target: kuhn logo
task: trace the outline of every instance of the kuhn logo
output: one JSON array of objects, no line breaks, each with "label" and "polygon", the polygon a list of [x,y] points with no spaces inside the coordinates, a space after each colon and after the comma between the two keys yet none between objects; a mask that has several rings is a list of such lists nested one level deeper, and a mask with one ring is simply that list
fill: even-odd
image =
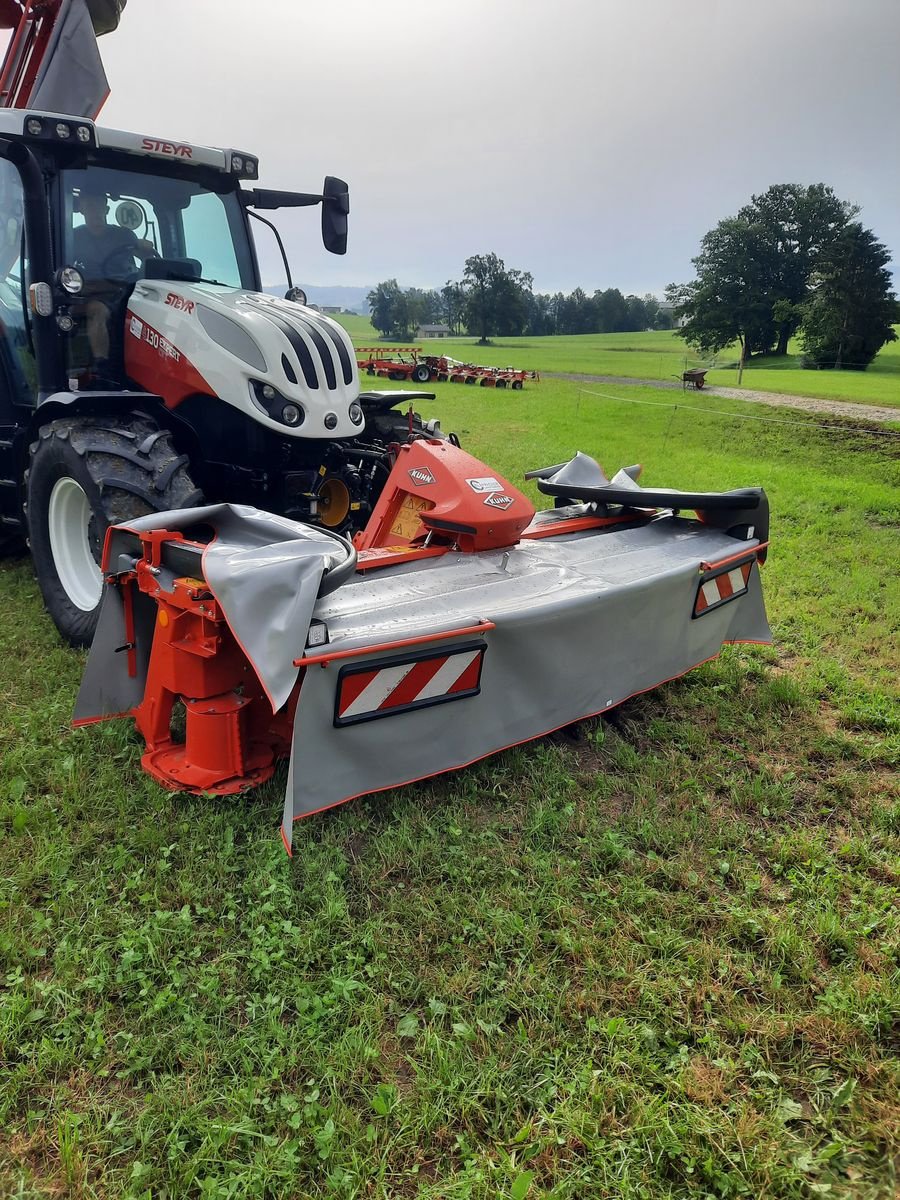
[{"label": "kuhn logo", "polygon": [[421,486],[427,485],[435,483],[435,478],[429,469],[425,468],[414,468],[407,471],[413,482]]},{"label": "kuhn logo", "polygon": [[165,301],[166,305],[174,307],[176,309],[184,311],[187,313],[193,313],[195,307],[195,303],[186,299],[179,295],[169,292]]},{"label": "kuhn logo", "polygon": [[502,510],[508,509],[514,502],[514,498],[504,494],[494,493],[484,499],[484,504],[491,507]]},{"label": "kuhn logo", "polygon": [[474,492],[481,494],[487,493],[502,492],[505,485],[494,477],[467,478],[466,482]]},{"label": "kuhn logo", "polygon": [[192,148],[187,145],[181,145],[149,138],[142,139],[142,147],[145,151],[177,157],[192,159]]},{"label": "kuhn logo", "polygon": [[143,323],[136,317],[132,315],[130,319],[130,331],[133,336],[141,340],[143,333]]}]

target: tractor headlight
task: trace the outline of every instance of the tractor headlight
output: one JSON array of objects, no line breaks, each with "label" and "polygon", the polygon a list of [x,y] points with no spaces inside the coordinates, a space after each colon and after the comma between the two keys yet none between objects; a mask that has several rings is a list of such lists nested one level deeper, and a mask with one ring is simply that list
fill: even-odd
[{"label": "tractor headlight", "polygon": [[71,135],[71,126],[64,122],[58,122],[55,127],[56,136],[62,139],[68,139]]},{"label": "tractor headlight", "polygon": [[228,151],[227,163],[231,173],[241,179],[258,179],[258,160],[244,152],[236,151]]},{"label": "tractor headlight", "polygon": [[257,405],[272,419],[290,427],[295,428],[303,424],[306,414],[302,406],[286,399],[273,385],[260,380],[251,380],[250,385],[252,394]]},{"label": "tractor headlight", "polygon": [[360,405],[354,402],[354,403],[350,405],[349,414],[350,421],[355,425],[361,425],[363,421],[363,411]]},{"label": "tractor headlight", "polygon": [[76,135],[78,140],[83,143],[89,143],[91,140],[91,130],[89,126],[79,125],[76,131]]},{"label": "tractor headlight", "polygon": [[59,286],[70,295],[78,295],[82,291],[84,284],[84,280],[80,271],[76,267],[68,266],[60,270],[58,278]]},{"label": "tractor headlight", "polygon": [[26,123],[26,130],[29,135],[34,136],[40,136],[43,131],[43,122],[37,118],[29,118]]}]

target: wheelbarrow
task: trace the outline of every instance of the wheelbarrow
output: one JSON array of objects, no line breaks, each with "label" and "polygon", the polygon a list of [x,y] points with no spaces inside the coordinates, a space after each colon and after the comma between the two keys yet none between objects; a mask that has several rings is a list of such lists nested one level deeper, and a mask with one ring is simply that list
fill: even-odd
[{"label": "wheelbarrow", "polygon": [[682,377],[683,390],[690,385],[697,390],[702,390],[705,385],[706,369],[691,369],[683,372]]}]

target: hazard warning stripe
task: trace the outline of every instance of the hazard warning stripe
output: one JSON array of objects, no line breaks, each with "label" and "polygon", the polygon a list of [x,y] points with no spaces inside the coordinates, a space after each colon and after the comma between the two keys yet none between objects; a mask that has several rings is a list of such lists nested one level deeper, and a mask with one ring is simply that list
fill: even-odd
[{"label": "hazard warning stripe", "polygon": [[334,723],[339,726],[401,713],[413,709],[477,694],[480,689],[480,678],[485,645],[471,643],[451,651],[423,652],[399,660],[383,661],[376,667],[364,665],[343,668],[338,678]]},{"label": "hazard warning stripe", "polygon": [[753,559],[726,571],[723,571],[701,583],[698,588],[693,615],[697,617],[721,605],[746,593],[748,589],[750,573],[753,565]]}]

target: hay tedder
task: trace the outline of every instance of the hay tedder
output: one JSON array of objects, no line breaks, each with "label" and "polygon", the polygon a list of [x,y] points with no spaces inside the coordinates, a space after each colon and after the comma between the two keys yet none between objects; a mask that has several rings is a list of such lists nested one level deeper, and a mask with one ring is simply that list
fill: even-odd
[{"label": "hay tedder", "polygon": [[462,362],[446,355],[423,354],[421,347],[358,347],[356,351],[358,368],[369,375],[399,381],[411,381],[422,384],[432,381],[460,383],[485,387],[521,389],[526,379],[539,380],[538,372],[519,370],[512,367],[498,368]]},{"label": "hay tedder", "polygon": [[431,370],[426,361],[419,361],[420,347],[358,347],[356,351],[358,368],[369,375],[399,381],[428,382],[432,376]]},{"label": "hay tedder", "polygon": [[761,488],[698,494],[640,487],[637,466],[609,478],[587,455],[528,474],[556,506],[537,513],[525,494],[447,440],[418,437],[395,447],[393,470],[365,529],[355,539],[244,506],[218,505],[154,514],[109,529],[103,556],[105,595],[75,714],[77,726],[114,716],[131,716],[146,743],[142,766],[163,785],[179,791],[230,794],[269,779],[279,759],[289,759],[282,836],[289,853],[293,821],[356,797],[433,776],[609,709],[714,657],[725,643],[769,641],[759,575],[768,542],[768,504]]}]

